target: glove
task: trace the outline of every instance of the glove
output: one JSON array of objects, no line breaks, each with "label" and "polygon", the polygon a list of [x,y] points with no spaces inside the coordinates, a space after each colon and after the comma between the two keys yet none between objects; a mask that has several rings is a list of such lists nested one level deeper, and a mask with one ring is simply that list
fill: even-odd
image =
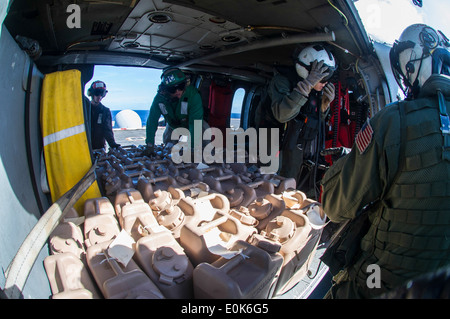
[{"label": "glove", "polygon": [[328,110],[330,103],[334,100],[335,96],[335,86],[331,83],[327,83],[325,87],[323,89],[322,101],[321,108],[322,113],[324,113]]},{"label": "glove", "polygon": [[313,87],[323,79],[329,75],[329,72],[325,72],[328,70],[328,66],[324,65],[324,61],[317,62],[317,60],[314,60],[311,67],[311,70],[308,75],[305,79],[297,83],[297,88],[300,93],[306,97],[308,97]]},{"label": "glove", "polygon": [[149,156],[154,155],[154,145],[152,144],[147,144],[143,152],[142,153],[143,156],[151,157]]},{"label": "glove", "polygon": [[333,161],[335,161],[342,157],[343,157],[351,152],[351,148],[341,147],[336,147],[332,148],[328,148],[321,151],[320,150],[320,155],[325,156],[331,155]]}]

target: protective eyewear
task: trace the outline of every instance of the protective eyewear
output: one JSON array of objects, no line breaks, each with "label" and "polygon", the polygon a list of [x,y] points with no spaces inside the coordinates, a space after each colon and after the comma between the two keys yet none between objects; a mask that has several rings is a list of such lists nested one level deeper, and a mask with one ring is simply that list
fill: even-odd
[{"label": "protective eyewear", "polygon": [[169,86],[167,87],[167,91],[171,94],[177,93],[175,92],[178,90],[183,91],[185,89],[186,83],[187,82],[182,82],[173,86]]},{"label": "protective eyewear", "polygon": [[109,91],[102,89],[93,89],[92,92],[92,96],[101,96],[103,97],[107,95],[105,94]]}]

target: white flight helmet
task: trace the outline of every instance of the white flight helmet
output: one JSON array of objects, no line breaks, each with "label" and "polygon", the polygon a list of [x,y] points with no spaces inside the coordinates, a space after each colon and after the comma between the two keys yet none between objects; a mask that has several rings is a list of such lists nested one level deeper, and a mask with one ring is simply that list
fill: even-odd
[{"label": "white flight helmet", "polygon": [[332,76],[336,68],[336,63],[335,59],[331,53],[321,45],[312,45],[305,48],[298,54],[295,66],[297,73],[301,78],[306,79],[311,69],[311,65],[314,60],[320,61],[324,61],[324,65],[328,66],[329,70],[328,69],[329,75],[320,82],[325,82],[329,80]]},{"label": "white flight helmet", "polygon": [[399,39],[394,44],[390,51],[390,58],[392,70],[397,82],[404,92],[409,97],[413,98],[417,96],[418,92],[425,82],[432,75],[432,65],[433,61],[432,56],[433,52],[440,44],[440,38],[437,32],[432,28],[423,24],[415,24],[406,28],[402,33]]}]

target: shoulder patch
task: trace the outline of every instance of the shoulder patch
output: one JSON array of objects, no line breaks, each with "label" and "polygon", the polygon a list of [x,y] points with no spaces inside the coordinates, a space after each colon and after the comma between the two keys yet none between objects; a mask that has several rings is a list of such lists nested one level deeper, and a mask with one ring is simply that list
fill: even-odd
[{"label": "shoulder patch", "polygon": [[162,114],[167,115],[168,113],[168,112],[164,103],[159,103],[159,107],[161,111]]},{"label": "shoulder patch", "polygon": [[373,136],[373,130],[370,124],[369,120],[368,119],[357,135],[355,142],[360,153],[361,154],[365,153],[364,152],[370,144],[372,140]]}]

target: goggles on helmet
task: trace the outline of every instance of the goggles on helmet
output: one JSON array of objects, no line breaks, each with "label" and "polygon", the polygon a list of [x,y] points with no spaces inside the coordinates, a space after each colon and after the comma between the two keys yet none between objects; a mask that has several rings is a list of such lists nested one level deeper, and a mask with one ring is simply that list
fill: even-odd
[{"label": "goggles on helmet", "polygon": [[100,96],[104,97],[108,91],[104,89],[91,89],[91,92],[92,96]]},{"label": "goggles on helmet", "polygon": [[183,91],[184,90],[186,85],[186,81],[184,81],[175,85],[169,86],[166,87],[166,89],[170,94],[174,94],[177,90]]}]

